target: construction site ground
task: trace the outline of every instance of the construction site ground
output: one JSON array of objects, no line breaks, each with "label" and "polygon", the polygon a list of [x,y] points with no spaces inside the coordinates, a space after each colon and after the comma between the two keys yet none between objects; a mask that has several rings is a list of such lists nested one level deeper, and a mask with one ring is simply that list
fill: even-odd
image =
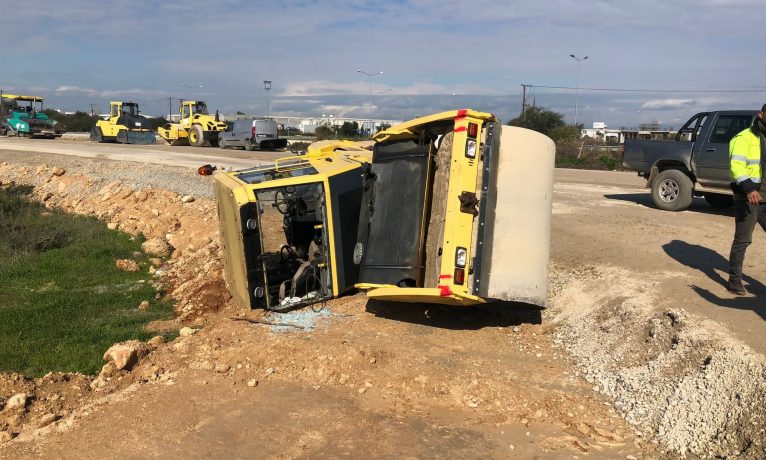
[{"label": "construction site ground", "polygon": [[[194,159],[173,168],[174,148],[103,145],[70,141],[0,140],[0,181],[36,185],[34,196],[50,205],[99,217],[125,231],[168,240],[177,251],[157,275],[176,304],[177,320],[150,326],[159,330],[190,327],[197,331],[160,346],[131,371],[105,372],[100,377],[54,374],[32,381],[13,374],[0,377],[2,400],[22,391],[30,396],[24,408],[0,412],[0,431],[14,438],[0,445],[0,457],[7,458],[238,458],[355,457],[462,458],[707,458],[711,457],[764,458],[764,419],[765,286],[765,239],[757,233],[746,262],[748,297],[734,298],[723,287],[734,221],[730,211],[716,211],[699,198],[688,212],[670,213],[654,209],[642,179],[629,172],[557,170],[554,191],[549,308],[542,310],[510,304],[463,308],[370,302],[360,292],[284,316],[242,310],[227,297],[221,277],[215,208],[209,178],[194,177]],[[196,149],[188,154],[234,166],[273,159],[272,153]],[[67,171],[61,176],[50,173],[55,166]],[[273,326],[248,320],[286,324]]]}]

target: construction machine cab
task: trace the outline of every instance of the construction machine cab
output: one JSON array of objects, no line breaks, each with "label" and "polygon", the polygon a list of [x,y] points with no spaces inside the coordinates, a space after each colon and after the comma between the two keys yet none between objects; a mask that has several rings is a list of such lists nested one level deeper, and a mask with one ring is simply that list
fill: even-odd
[{"label": "construction machine cab", "polygon": [[306,156],[278,159],[273,165],[232,172],[219,172],[214,175],[226,278],[229,290],[242,306],[274,310],[287,310],[324,301],[352,289],[358,278],[358,269],[353,263],[353,251],[358,227],[359,205],[362,196],[361,163],[370,160],[370,151],[348,140],[313,144]]},{"label": "construction machine cab", "polygon": [[133,102],[110,102],[111,110],[111,117],[118,117],[122,116],[133,117],[138,117],[140,114],[140,112],[138,104]]},{"label": "construction machine cab", "polygon": [[9,130],[18,136],[41,137],[51,138],[59,137],[64,133],[65,129],[64,125],[50,118],[43,111],[43,98],[38,96],[17,95],[0,93],[0,113]]}]

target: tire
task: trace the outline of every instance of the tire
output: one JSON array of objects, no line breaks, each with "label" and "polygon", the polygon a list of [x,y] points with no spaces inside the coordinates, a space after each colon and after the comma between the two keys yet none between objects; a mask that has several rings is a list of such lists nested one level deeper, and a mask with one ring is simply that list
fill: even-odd
[{"label": "tire", "polygon": [[226,147],[226,141],[223,139],[219,139],[218,142],[218,147],[221,149],[225,149]]},{"label": "tire", "polygon": [[693,198],[693,185],[691,179],[683,171],[672,169],[663,171],[654,179],[651,190],[652,199],[655,205],[660,209],[670,211],[682,211],[686,209],[691,205]]},{"label": "tire", "polygon": [[193,125],[189,131],[188,138],[189,144],[194,147],[201,147],[205,142],[202,128],[198,125]]},{"label": "tire", "polygon": [[254,150],[254,146],[251,141],[250,139],[246,139],[243,141],[243,145],[246,151],[252,151]]},{"label": "tire", "polygon": [[115,136],[115,141],[118,143],[127,144],[128,142],[128,130],[126,129],[118,131],[116,138]]},{"label": "tire", "polygon": [[708,193],[703,196],[707,202],[711,207],[719,209],[727,209],[733,207],[733,196],[721,194]]},{"label": "tire", "polygon": [[103,135],[100,127],[93,127],[91,131],[90,138],[90,140],[95,142],[102,143],[103,141]]}]

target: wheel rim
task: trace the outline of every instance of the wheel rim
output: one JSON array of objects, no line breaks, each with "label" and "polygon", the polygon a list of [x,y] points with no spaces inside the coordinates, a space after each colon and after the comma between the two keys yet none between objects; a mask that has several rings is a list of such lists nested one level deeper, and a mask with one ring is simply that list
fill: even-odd
[{"label": "wheel rim", "polygon": [[192,131],[189,136],[190,140],[192,143],[196,143],[197,141],[197,139],[196,132]]},{"label": "wheel rim", "polygon": [[670,179],[666,179],[661,183],[660,188],[660,199],[665,202],[671,202],[675,201],[678,197],[680,193],[680,188],[677,182]]}]

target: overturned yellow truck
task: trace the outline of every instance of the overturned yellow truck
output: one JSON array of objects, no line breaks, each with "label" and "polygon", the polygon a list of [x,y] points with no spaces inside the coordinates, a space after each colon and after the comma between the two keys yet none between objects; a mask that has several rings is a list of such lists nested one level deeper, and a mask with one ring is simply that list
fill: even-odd
[{"label": "overturned yellow truck", "polygon": [[375,134],[371,150],[351,141],[314,143],[305,156],[287,158],[267,167],[219,173],[214,176],[223,244],[225,273],[229,289],[242,305],[282,311],[321,302],[355,288],[366,291],[369,297],[387,301],[472,305],[495,301],[513,301],[542,306],[546,303],[554,149],[553,141],[536,132],[503,125],[491,114],[465,109],[439,113],[400,124]]}]

